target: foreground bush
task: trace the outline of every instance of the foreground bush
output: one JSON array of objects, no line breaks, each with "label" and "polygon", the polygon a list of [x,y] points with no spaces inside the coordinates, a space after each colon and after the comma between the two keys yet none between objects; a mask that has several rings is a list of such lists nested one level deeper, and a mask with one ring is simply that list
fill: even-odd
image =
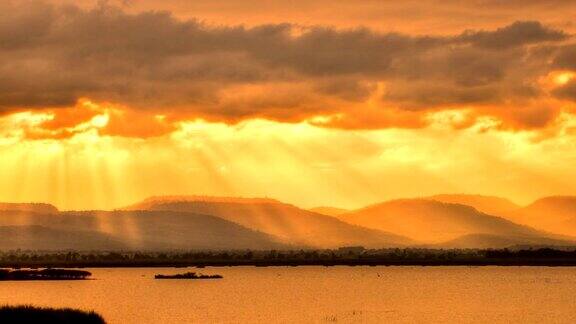
[{"label": "foreground bush", "polygon": [[54,323],[65,324],[85,324],[101,324],[106,323],[100,315],[93,312],[86,312],[78,310],[65,308],[61,309],[47,308],[42,308],[31,306],[4,306],[0,308],[0,323],[4,323],[8,324],[15,323],[29,323],[50,324]]}]

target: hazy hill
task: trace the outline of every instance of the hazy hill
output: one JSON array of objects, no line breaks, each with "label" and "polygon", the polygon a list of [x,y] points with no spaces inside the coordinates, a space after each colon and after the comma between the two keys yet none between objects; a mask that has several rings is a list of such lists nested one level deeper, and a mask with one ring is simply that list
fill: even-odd
[{"label": "hazy hill", "polygon": [[189,201],[217,203],[253,204],[272,204],[281,203],[280,201],[269,198],[258,198],[236,197],[202,196],[204,195],[169,195],[165,196],[155,196],[147,198],[140,202],[128,208],[143,210],[149,209],[155,206],[159,203],[181,202],[185,201]]},{"label": "hazy hill", "polygon": [[343,208],[329,207],[316,207],[309,209],[309,210],[316,213],[334,217],[350,212],[350,210],[342,209]]},{"label": "hazy hill", "polygon": [[467,205],[473,207],[479,211],[491,215],[500,215],[520,208],[521,207],[505,198],[490,196],[477,195],[459,194],[442,194],[424,198],[427,200],[433,200],[448,203]]},{"label": "hazy hill", "polygon": [[49,204],[39,203],[0,203],[0,211],[25,211],[29,212],[48,213],[58,213],[58,209],[54,206]]},{"label": "hazy hill", "polygon": [[[178,212],[160,211],[87,211],[85,212],[64,212],[57,214],[46,214],[23,212],[0,212],[0,226],[26,226],[35,225],[56,230],[73,232],[80,231],[97,232],[111,237],[121,241],[131,248],[138,249],[274,249],[287,247],[278,243],[278,239],[266,234],[252,230],[214,216]],[[83,235],[72,237],[69,248],[83,247]],[[47,231],[43,232],[36,228],[40,239],[49,235]],[[11,244],[10,248],[16,248],[15,244]],[[34,235],[29,235],[30,239],[34,239]]]},{"label": "hazy hill", "polygon": [[[387,247],[413,245],[436,247],[496,248],[517,245],[569,245],[574,243],[565,236],[551,234],[557,233],[576,237],[576,197],[549,197],[538,200],[529,206],[502,213],[507,219],[490,215],[468,206],[451,202],[467,203],[484,210],[503,211],[514,208],[514,204],[504,199],[494,197],[463,195],[440,195],[425,199],[409,199],[390,201],[342,214],[343,209],[319,208],[309,211],[271,199],[191,196],[153,197],[123,210],[107,211],[58,212],[55,206],[44,204],[0,204],[0,249],[79,249],[83,250],[150,249],[273,249],[311,247],[324,248],[358,245],[369,247]],[[337,214],[338,219],[325,214]]]},{"label": "hazy hill", "polygon": [[565,246],[574,245],[574,242],[569,242],[565,240],[556,239],[539,236],[506,236],[486,234],[469,234],[439,244],[428,246],[426,247],[435,248],[504,248],[516,246],[537,246],[541,247],[546,246]]},{"label": "hazy hill", "polygon": [[[391,201],[375,205],[341,216],[341,218],[355,224],[391,232],[430,243],[437,244],[457,239],[462,240],[468,235],[487,235],[503,237],[514,241],[539,242],[539,240],[547,240],[554,237],[526,226],[519,225],[505,219],[480,212],[472,207],[458,204],[443,203],[438,201],[419,199],[404,199]],[[481,244],[491,245],[489,241],[483,240]]]},{"label": "hazy hill", "polygon": [[209,200],[192,197],[181,197],[177,200],[166,200],[162,197],[146,199],[143,203],[128,207],[129,210],[142,210],[140,209],[188,212],[213,215],[232,222],[279,237],[285,242],[316,247],[329,248],[353,245],[363,245],[369,247],[379,247],[398,246],[413,243],[412,241],[401,236],[349,224],[332,217],[301,209],[294,206],[271,200],[250,202],[244,201],[237,202],[223,201],[217,198],[213,198]]},{"label": "hazy hill", "polygon": [[37,225],[30,225],[28,226],[0,226],[0,250],[13,250],[17,249],[28,250],[65,250],[69,249],[82,250],[119,250],[129,248],[128,242],[104,233],[93,231],[69,230],[56,229]]},{"label": "hazy hill", "polygon": [[508,218],[517,222],[555,233],[567,235],[576,236],[576,196],[553,196],[539,199],[527,206],[506,214]]}]

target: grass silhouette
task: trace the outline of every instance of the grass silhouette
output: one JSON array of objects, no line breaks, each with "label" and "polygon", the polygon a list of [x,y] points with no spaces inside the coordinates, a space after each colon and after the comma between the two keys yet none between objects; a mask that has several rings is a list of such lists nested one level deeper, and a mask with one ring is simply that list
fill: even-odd
[{"label": "grass silhouette", "polygon": [[67,308],[60,309],[36,307],[29,305],[22,306],[4,306],[0,307],[0,323],[70,323],[93,324],[101,324],[105,323],[104,319],[98,314],[92,311],[88,312]]}]

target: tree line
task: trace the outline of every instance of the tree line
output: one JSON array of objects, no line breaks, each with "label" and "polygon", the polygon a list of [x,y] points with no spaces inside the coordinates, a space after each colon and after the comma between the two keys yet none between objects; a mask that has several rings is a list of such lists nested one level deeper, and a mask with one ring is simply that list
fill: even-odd
[{"label": "tree line", "polygon": [[212,251],[208,250],[182,251],[113,251],[109,252],[93,251],[12,251],[0,252],[0,267],[90,267],[155,266],[218,266],[241,265],[268,266],[281,265],[291,266],[298,265],[463,265],[484,265],[497,264],[508,265],[523,264],[576,265],[576,250],[543,248],[517,249],[437,249],[401,248],[383,249],[343,248],[330,250],[271,250],[267,251],[249,250]]}]

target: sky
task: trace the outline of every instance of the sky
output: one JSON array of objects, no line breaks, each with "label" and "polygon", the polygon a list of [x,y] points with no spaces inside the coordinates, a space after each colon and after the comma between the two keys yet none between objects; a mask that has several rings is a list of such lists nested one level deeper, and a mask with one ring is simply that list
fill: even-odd
[{"label": "sky", "polygon": [[523,205],[547,195],[570,195],[576,193],[576,105],[576,2],[567,0],[387,1],[363,0],[224,1],[130,0],[118,1],[0,0],[0,201],[53,203],[62,209],[108,209],[121,207],[152,195],[180,195],[184,194],[275,198],[304,207],[327,206],[355,208],[390,199],[448,193],[466,193],[503,196]]}]

